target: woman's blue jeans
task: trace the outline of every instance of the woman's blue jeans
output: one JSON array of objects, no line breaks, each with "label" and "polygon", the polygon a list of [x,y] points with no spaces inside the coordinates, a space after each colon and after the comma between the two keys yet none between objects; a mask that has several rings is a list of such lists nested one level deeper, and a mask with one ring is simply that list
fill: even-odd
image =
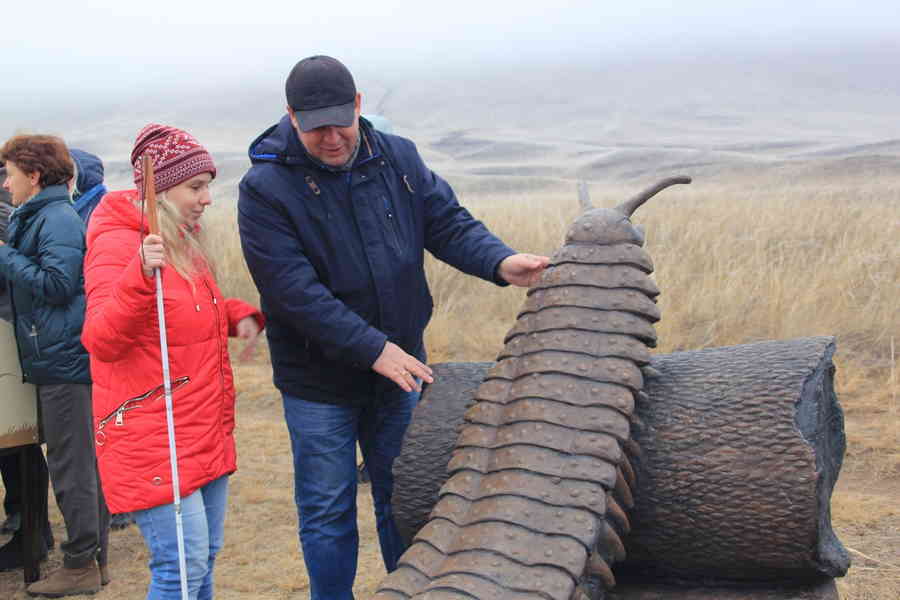
[{"label": "woman's blue jeans", "polygon": [[286,422],[291,436],[295,476],[295,497],[300,519],[300,540],[310,581],[310,600],[353,600],[352,589],[356,573],[359,541],[356,504],[357,486],[356,445],[358,440],[370,476],[378,536],[385,567],[389,572],[396,569],[398,559],[405,549],[394,522],[391,505],[393,483],[392,466],[401,449],[402,440],[420,393],[398,391],[375,399],[367,407],[346,407],[307,401],[287,394],[283,395]]},{"label": "woman's blue jeans", "polygon": [[[182,518],[189,599],[194,600],[210,600],[213,596],[213,567],[216,556],[223,544],[225,516],[228,492],[228,476],[222,476],[181,500]],[[181,600],[180,573],[174,504],[167,504],[132,513],[150,552],[151,581],[145,600]]]}]

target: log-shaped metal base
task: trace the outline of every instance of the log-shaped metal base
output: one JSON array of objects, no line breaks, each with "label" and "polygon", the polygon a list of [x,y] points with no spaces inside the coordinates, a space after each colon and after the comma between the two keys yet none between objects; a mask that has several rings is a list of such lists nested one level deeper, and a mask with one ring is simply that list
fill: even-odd
[{"label": "log-shaped metal base", "polygon": [[[834,342],[832,338],[795,339],[656,356],[645,373],[647,397],[639,397],[632,434],[642,449],[637,462],[636,504],[630,516],[632,532],[625,540],[628,558],[615,572],[627,577],[732,582],[818,581],[845,573],[850,558],[832,531],[829,513],[830,496],[844,453],[843,417],[832,387]],[[400,533],[408,540],[424,525],[446,475],[446,467],[464,414],[490,363],[454,363],[435,366],[435,382],[424,392],[395,465],[394,511]]]},{"label": "log-shaped metal base", "polygon": [[795,581],[799,579],[844,575],[849,565],[848,555],[835,536],[830,524],[830,499],[845,450],[842,412],[833,389],[834,339],[821,337],[779,342],[767,342],[658,356],[651,363],[660,375],[646,377],[646,395],[636,403],[634,437],[643,451],[636,465],[639,482],[625,570],[651,576],[703,579]]}]

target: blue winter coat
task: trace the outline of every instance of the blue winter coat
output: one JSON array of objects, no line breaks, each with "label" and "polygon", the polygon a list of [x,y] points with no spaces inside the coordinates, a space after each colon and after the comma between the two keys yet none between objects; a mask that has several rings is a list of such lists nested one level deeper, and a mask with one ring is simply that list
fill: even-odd
[{"label": "blue winter coat", "polygon": [[310,160],[287,116],[259,136],[250,147],[251,168],[240,183],[238,219],[244,257],[261,296],[261,306],[268,320],[268,334],[275,384],[281,391],[307,400],[357,406],[389,390],[399,389],[394,383],[370,370],[388,339],[424,361],[423,333],[431,315],[433,306],[423,267],[424,250],[467,273],[505,285],[495,274],[499,263],[514,252],[460,206],[448,184],[425,166],[411,140],[375,131],[365,119],[360,119],[361,147],[350,171],[335,171]]},{"label": "blue winter coat", "polygon": [[82,265],[85,248],[85,225],[72,208],[67,186],[56,185],[47,187],[12,213],[7,231],[8,244],[0,246],[0,272],[6,281],[11,300],[16,337],[24,380],[36,384],[90,383],[88,355],[80,340],[85,311],[85,301]]},{"label": "blue winter coat", "polygon": [[90,216],[107,190],[103,183],[104,169],[101,159],[95,155],[79,149],[70,149],[70,153],[77,167],[76,194],[73,199],[75,210],[86,224],[89,220]]}]

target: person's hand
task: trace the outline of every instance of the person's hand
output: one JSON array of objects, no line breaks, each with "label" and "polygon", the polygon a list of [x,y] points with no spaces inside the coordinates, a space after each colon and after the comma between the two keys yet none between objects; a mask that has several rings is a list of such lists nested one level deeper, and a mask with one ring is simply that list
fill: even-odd
[{"label": "person's hand", "polygon": [[405,392],[421,391],[420,379],[428,383],[433,383],[432,369],[405,352],[397,345],[391,342],[386,342],[383,350],[372,366],[373,370],[398,384]]},{"label": "person's hand", "polygon": [[538,281],[543,271],[549,264],[549,257],[521,253],[512,255],[504,259],[500,264],[498,268],[498,272],[501,277],[510,284],[521,287],[529,287]]},{"label": "person's hand", "polygon": [[236,326],[237,337],[247,341],[246,345],[240,353],[238,357],[239,362],[245,362],[250,359],[256,347],[261,330],[257,321],[253,316],[247,316],[240,320]]},{"label": "person's hand", "polygon": [[165,262],[165,252],[161,236],[154,234],[149,234],[144,239],[140,248],[140,253],[142,264],[142,269],[146,277],[153,277],[154,268],[162,268]]}]

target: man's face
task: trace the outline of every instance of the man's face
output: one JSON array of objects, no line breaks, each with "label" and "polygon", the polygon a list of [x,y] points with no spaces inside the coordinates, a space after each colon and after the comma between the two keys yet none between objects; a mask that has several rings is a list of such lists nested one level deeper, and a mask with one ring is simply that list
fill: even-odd
[{"label": "man's face", "polygon": [[356,146],[359,135],[359,119],[361,110],[361,95],[357,93],[354,110],[355,114],[353,124],[348,127],[324,126],[305,132],[301,130],[294,111],[288,106],[288,111],[294,128],[307,151],[310,155],[327,165],[339,168],[348,162]]}]

